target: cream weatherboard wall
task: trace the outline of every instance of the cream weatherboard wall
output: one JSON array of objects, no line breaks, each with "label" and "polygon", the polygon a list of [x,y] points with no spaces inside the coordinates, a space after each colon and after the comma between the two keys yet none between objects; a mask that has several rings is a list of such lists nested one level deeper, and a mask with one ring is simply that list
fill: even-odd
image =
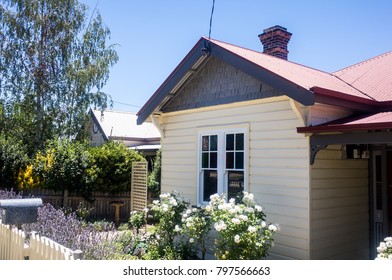
[{"label": "cream weatherboard wall", "polygon": [[247,171],[248,191],[253,192],[257,200],[265,209],[268,221],[279,224],[280,231],[276,234],[275,245],[271,251],[270,258],[277,259],[306,259],[310,258],[309,213],[309,161],[308,138],[296,132],[296,127],[303,125],[287,97],[273,97],[269,98],[174,112],[161,114],[160,121],[164,134],[162,138],[162,193],[176,190],[193,203],[197,203],[198,187],[198,138],[199,132],[211,129],[244,127],[248,128],[248,164]]},{"label": "cream weatherboard wall", "polygon": [[310,258],[315,259],[369,259],[369,197],[368,160],[348,159],[344,159],[342,146],[338,145],[334,145],[322,150],[318,152],[314,163],[311,167],[311,251]]}]

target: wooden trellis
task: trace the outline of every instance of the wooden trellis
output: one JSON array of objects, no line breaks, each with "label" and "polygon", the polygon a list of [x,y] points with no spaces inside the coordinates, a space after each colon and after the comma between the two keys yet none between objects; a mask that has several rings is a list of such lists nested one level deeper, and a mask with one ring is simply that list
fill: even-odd
[{"label": "wooden trellis", "polygon": [[132,211],[141,211],[147,207],[148,191],[147,186],[148,166],[148,162],[134,162],[132,166],[132,178],[131,201],[131,207]]}]

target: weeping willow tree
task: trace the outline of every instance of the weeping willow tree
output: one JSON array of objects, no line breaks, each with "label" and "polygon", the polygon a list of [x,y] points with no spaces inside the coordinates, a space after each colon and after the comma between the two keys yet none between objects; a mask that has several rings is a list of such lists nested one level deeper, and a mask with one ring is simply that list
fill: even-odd
[{"label": "weeping willow tree", "polygon": [[101,90],[108,80],[110,68],[118,61],[118,56],[115,50],[115,45],[107,43],[110,38],[110,30],[105,26],[99,13],[95,10],[91,12],[87,6],[75,0],[0,0],[0,133],[9,137],[16,137],[25,141],[32,153],[45,147],[46,140],[58,138],[74,138],[82,132],[88,108],[93,107],[103,110],[111,104],[110,96]]}]

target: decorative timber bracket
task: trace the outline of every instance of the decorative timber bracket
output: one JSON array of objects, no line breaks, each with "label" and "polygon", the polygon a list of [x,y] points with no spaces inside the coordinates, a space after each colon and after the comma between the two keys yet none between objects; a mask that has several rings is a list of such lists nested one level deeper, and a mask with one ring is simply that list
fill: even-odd
[{"label": "decorative timber bracket", "polygon": [[315,160],[316,154],[321,150],[327,147],[327,145],[325,144],[311,144],[310,149],[310,164],[313,165]]},{"label": "decorative timber bracket", "polygon": [[314,134],[310,136],[310,162],[311,166],[314,163],[317,152],[325,148],[329,145],[336,145],[359,144],[367,144],[365,145],[374,144],[379,144],[392,143],[392,131],[364,131],[366,132],[344,133],[337,134],[319,135]]}]

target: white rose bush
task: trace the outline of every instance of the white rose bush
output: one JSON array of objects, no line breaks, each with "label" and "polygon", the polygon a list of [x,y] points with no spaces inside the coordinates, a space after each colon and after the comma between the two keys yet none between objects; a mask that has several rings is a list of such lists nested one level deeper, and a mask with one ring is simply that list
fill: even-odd
[{"label": "white rose bush", "polygon": [[260,259],[264,258],[268,255],[268,251],[273,244],[273,235],[278,229],[276,225],[266,223],[265,219],[265,215],[261,206],[257,204],[254,199],[253,194],[244,192],[238,204],[234,198],[226,202],[225,196],[216,194],[211,196],[209,206],[205,209],[211,213],[214,228],[218,233],[218,237],[215,241],[215,258],[220,259],[245,260]]},{"label": "white rose bush", "polygon": [[204,259],[207,251],[206,244],[207,237],[211,231],[216,231],[213,250],[215,257],[220,260],[228,259],[243,260],[261,259],[266,257],[270,248],[273,244],[273,235],[278,229],[277,225],[267,224],[262,207],[255,202],[253,194],[244,192],[241,198],[227,200],[225,196],[216,194],[210,197],[210,201],[207,205],[192,207],[177,194],[173,193],[160,195],[160,199],[153,202],[149,210],[157,222],[154,229],[148,251],[148,259],[186,259],[195,258],[199,250],[201,254],[201,258]]},{"label": "white rose bush", "polygon": [[382,243],[381,241],[377,249],[378,254],[376,260],[392,260],[392,237],[386,237]]}]

